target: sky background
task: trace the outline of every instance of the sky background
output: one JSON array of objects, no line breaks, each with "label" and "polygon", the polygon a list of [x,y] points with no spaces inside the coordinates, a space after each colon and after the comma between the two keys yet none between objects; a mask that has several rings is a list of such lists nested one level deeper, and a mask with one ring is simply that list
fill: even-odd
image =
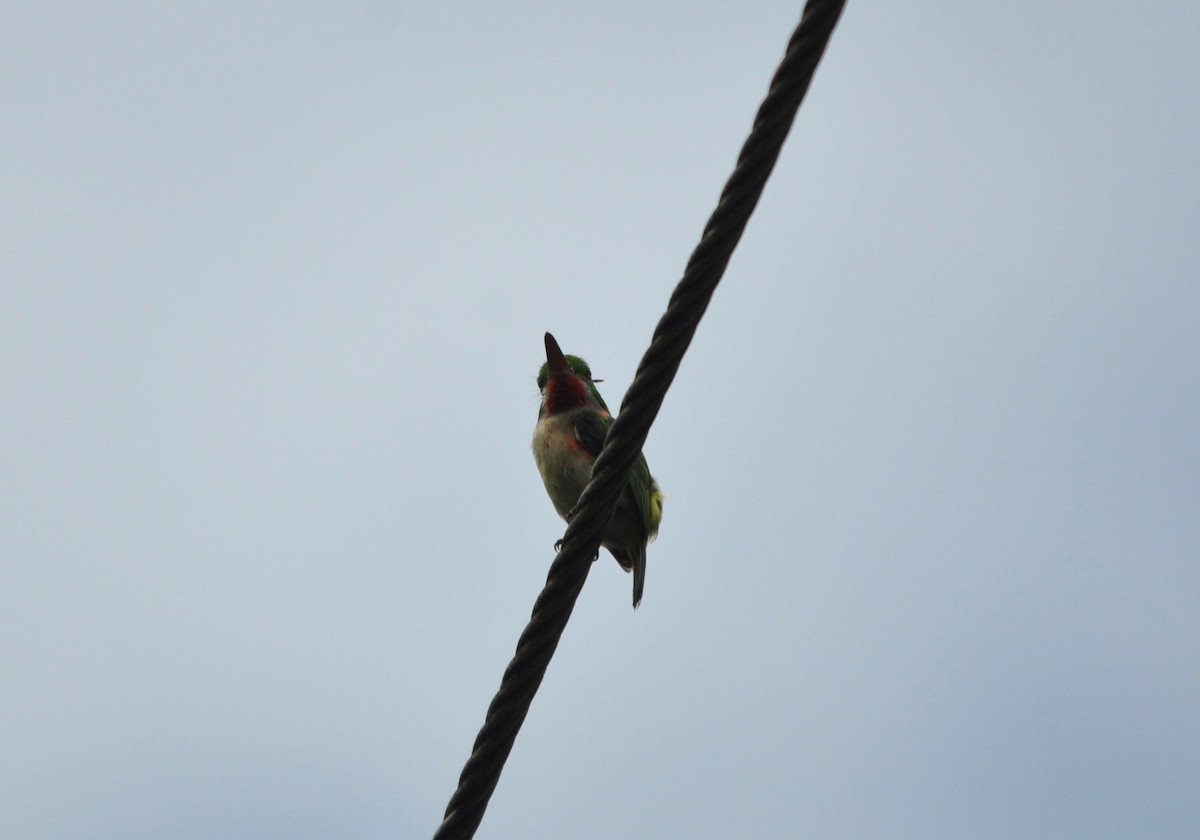
[{"label": "sky background", "polygon": [[[9,4],[0,42],[0,839],[428,838],[434,831],[563,533],[529,453],[544,330],[590,362],[611,405],[619,402],[729,171],[799,14],[799,3],[416,4],[369,2]],[[630,611],[630,580],[605,553],[593,571],[484,819],[479,838],[1193,838],[1200,835],[1200,115],[1200,4],[850,3],[759,207],[651,432],[645,452],[668,497],[641,610]]]}]

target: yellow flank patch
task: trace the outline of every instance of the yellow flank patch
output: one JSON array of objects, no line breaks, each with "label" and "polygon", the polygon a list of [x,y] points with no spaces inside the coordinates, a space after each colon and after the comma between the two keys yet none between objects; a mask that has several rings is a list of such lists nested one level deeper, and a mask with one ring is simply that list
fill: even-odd
[{"label": "yellow flank patch", "polygon": [[649,499],[650,515],[650,520],[647,524],[647,536],[648,540],[653,540],[656,536],[662,519],[664,495],[655,482]]}]

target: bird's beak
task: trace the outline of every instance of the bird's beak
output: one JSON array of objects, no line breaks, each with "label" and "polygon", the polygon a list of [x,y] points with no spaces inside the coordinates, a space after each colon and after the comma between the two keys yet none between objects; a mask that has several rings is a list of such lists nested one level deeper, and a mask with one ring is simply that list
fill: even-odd
[{"label": "bird's beak", "polygon": [[567,360],[553,336],[548,331],[545,335],[545,346],[549,371],[552,375],[570,371],[570,367]]}]

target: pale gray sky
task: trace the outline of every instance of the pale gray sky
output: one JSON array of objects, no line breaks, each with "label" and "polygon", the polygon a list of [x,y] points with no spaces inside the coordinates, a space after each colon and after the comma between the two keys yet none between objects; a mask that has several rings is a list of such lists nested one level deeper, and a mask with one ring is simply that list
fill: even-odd
[{"label": "pale gray sky", "polygon": [[[422,838],[433,833],[562,533],[529,454],[544,330],[591,363],[617,405],[734,160],[799,12],[800,3],[418,4],[366,3],[19,4],[0,29],[0,695],[0,838]],[[1018,4],[850,3],[760,207],[650,436],[645,452],[668,497],[641,610],[629,610],[629,579],[606,554],[593,572],[487,813],[480,837],[1194,838],[1200,834],[1200,236],[1200,7],[1195,2]]]}]

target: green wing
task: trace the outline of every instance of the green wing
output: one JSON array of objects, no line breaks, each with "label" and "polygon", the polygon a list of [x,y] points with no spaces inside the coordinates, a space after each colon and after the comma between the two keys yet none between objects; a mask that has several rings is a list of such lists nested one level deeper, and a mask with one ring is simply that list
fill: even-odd
[{"label": "green wing", "polygon": [[578,411],[573,421],[576,437],[582,447],[593,459],[597,457],[603,447],[608,430],[613,421],[593,411]]},{"label": "green wing", "polygon": [[[645,457],[640,453],[630,474],[628,486],[633,496],[636,508],[641,517],[646,533],[646,539],[651,540],[656,536],[662,516],[663,498],[660,488],[651,475]],[[579,412],[574,420],[574,429],[580,445],[594,458],[598,456],[604,444],[607,433],[613,422],[611,418],[601,416],[593,412]]]}]

